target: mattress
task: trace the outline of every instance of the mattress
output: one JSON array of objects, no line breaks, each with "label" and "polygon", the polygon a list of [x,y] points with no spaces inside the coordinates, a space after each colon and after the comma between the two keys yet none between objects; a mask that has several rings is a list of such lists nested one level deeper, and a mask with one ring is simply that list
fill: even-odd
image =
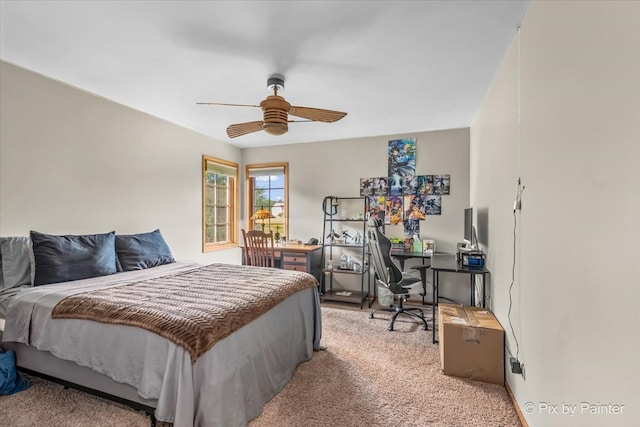
[{"label": "mattress", "polygon": [[135,389],[140,398],[157,401],[155,416],[160,421],[173,422],[176,427],[197,425],[204,426],[244,426],[262,410],[262,406],[284,387],[298,364],[312,357],[313,350],[318,348],[321,335],[321,322],[317,287],[304,289],[286,299],[271,310],[218,343],[193,364],[186,350],[157,335],[139,328],[71,319],[50,319],[51,310],[62,297],[85,291],[131,283],[154,276],[177,273],[197,266],[177,263],[142,271],[122,273],[106,277],[42,286],[22,292],[11,301],[3,338],[5,342],[28,344],[39,350],[100,373],[119,383],[127,384]]}]

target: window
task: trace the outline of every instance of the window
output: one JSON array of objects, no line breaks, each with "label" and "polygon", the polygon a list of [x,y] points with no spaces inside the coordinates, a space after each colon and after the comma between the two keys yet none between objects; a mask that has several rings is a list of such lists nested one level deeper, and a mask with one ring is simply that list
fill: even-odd
[{"label": "window", "polygon": [[238,165],[234,163],[203,155],[203,252],[207,252],[228,247],[235,244],[237,234],[236,223],[236,213],[237,191],[236,185]]},{"label": "window", "polygon": [[[268,232],[271,230],[280,237],[286,237],[288,233],[288,181],[287,177],[288,163],[272,163],[268,164],[246,165],[248,220],[248,228],[263,230]],[[255,215],[260,211],[264,215]]]}]

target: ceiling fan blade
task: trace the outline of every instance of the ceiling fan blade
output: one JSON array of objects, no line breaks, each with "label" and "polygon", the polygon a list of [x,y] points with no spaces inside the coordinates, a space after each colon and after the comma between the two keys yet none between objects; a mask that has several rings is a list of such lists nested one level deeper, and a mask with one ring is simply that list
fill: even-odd
[{"label": "ceiling fan blade", "polygon": [[337,111],[306,107],[295,106],[291,106],[291,107],[288,113],[295,116],[305,118],[314,121],[326,122],[328,123],[335,122],[343,118],[348,113]]},{"label": "ceiling fan blade", "polygon": [[211,105],[230,106],[249,107],[256,107],[260,108],[260,105],[237,104],[225,103],[205,102],[198,102],[195,104],[200,105]]},{"label": "ceiling fan blade", "polygon": [[232,124],[226,128],[227,134],[230,138],[233,138],[247,134],[263,130],[264,121],[254,121],[252,122],[248,122],[236,124]]}]

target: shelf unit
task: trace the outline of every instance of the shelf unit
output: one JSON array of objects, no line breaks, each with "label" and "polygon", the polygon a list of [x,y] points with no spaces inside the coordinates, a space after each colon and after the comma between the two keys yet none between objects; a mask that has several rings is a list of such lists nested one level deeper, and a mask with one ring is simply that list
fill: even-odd
[{"label": "shelf unit", "polygon": [[[325,201],[322,247],[322,262],[321,301],[334,301],[357,304],[362,308],[366,300],[370,308],[373,301],[371,297],[371,282],[369,270],[369,256],[365,241],[367,221],[366,197],[327,197]],[[334,232],[336,227],[340,227],[341,231],[353,231],[361,233],[361,238],[358,243],[336,242]],[[340,288],[336,277],[341,275],[350,276],[359,276],[360,282],[360,291]],[[346,256],[348,252],[361,267],[357,270],[340,268],[340,256],[344,254]],[[344,214],[348,208],[355,217]],[[333,268],[328,268],[327,264],[330,259],[333,263]]]}]

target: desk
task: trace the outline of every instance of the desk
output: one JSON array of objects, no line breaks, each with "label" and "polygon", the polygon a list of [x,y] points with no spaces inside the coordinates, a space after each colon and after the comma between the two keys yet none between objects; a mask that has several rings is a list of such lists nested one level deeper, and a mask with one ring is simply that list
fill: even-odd
[{"label": "desk", "polygon": [[422,258],[422,264],[424,265],[425,259],[429,259],[433,256],[429,254],[425,254],[422,252],[415,252],[411,250],[396,249],[392,249],[390,252],[390,256],[395,259],[399,261],[401,271],[404,271],[404,264],[406,259],[415,258]]},{"label": "desk", "polygon": [[[430,254],[425,254],[422,252],[415,252],[411,250],[401,249],[391,249],[390,252],[390,256],[398,261],[400,265],[400,270],[404,272],[405,260],[413,258],[421,258],[422,262],[422,265],[426,265],[425,262],[426,259],[431,259],[432,255]],[[426,271],[427,268],[418,268],[424,288],[426,281]],[[426,289],[423,289],[422,298],[422,303],[424,306],[425,302]]]},{"label": "desk", "polygon": [[470,277],[470,305],[475,307],[475,277],[479,275],[483,277],[482,290],[482,307],[485,307],[485,296],[486,276],[489,272],[485,267],[479,268],[472,268],[462,265],[462,263],[456,259],[456,255],[452,254],[437,254],[431,258],[431,268],[433,272],[433,300],[432,304],[433,312],[433,344],[438,343],[436,336],[436,308],[439,298],[439,273],[444,272],[468,274]]},{"label": "desk", "polygon": [[[274,245],[274,256],[276,259],[276,266],[283,269],[307,272],[313,275],[319,282],[322,268],[321,263],[322,245],[292,245]],[[242,264],[246,265],[244,245],[239,245],[242,250]]]}]

